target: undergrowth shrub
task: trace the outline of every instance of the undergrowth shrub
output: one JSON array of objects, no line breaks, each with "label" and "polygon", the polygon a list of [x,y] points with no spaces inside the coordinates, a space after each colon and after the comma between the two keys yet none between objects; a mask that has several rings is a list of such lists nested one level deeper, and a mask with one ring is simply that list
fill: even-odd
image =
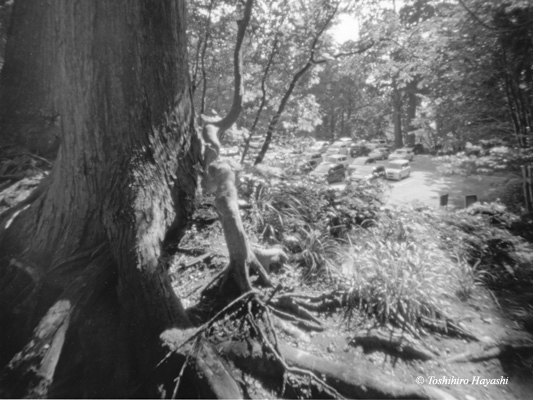
[{"label": "undergrowth shrub", "polygon": [[343,271],[348,278],[343,281],[348,290],[347,316],[351,316],[356,308],[379,323],[384,324],[390,322],[397,326],[416,329],[422,316],[438,320],[446,308],[449,297],[463,289],[460,283],[465,281],[464,271],[456,266],[439,247],[431,225],[427,223],[426,216],[418,213],[400,212],[383,214],[372,228],[366,229],[358,229],[352,237],[349,250],[352,260],[349,271]]},{"label": "undergrowth shrub", "polygon": [[340,281],[348,293],[347,315],[351,316],[356,309],[363,311],[365,315],[382,324],[390,322],[398,326],[407,326],[413,329],[425,318],[438,319],[446,314],[447,305],[452,298],[467,300],[477,286],[484,285],[492,289],[501,289],[515,287],[517,283],[533,282],[533,250],[530,244],[510,231],[518,219],[500,203],[479,203],[465,210],[454,211],[436,210],[425,208],[414,209],[386,208],[370,229],[356,229],[350,237],[350,245]]},{"label": "undergrowth shrub", "polygon": [[481,281],[492,289],[500,289],[509,287],[524,279],[530,279],[531,273],[531,246],[525,241],[510,230],[520,218],[508,212],[503,204],[496,202],[477,204],[467,209],[444,214],[439,225],[440,236],[443,249],[465,259],[472,266],[477,267]]},{"label": "undergrowth shrub", "polygon": [[522,165],[533,163],[533,151],[530,149],[520,149],[503,146],[498,146],[487,149],[483,149],[479,146],[478,151],[472,151],[460,152],[454,155],[442,156],[437,158],[442,164],[437,168],[442,174],[449,175],[491,174],[501,171],[520,173]]},{"label": "undergrowth shrub", "polygon": [[238,186],[241,198],[246,199],[249,204],[243,218],[248,230],[254,232],[261,241],[281,244],[290,252],[296,255],[297,262],[308,269],[306,276],[313,276],[324,271],[329,271],[337,264],[338,256],[344,236],[360,224],[369,225],[371,220],[376,218],[381,205],[382,187],[368,183],[358,184],[347,184],[343,191],[335,191],[330,186],[304,175],[297,180],[287,180],[265,179],[256,175],[251,171],[239,176]]}]

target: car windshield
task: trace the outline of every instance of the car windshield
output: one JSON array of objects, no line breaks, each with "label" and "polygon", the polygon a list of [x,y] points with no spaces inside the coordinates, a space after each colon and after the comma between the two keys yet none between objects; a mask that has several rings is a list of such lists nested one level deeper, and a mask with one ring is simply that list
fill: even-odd
[{"label": "car windshield", "polygon": [[404,154],[407,152],[404,150],[396,150],[395,153],[398,154]]},{"label": "car windshield", "polygon": [[403,165],[401,164],[393,163],[389,163],[391,164],[388,164],[387,168],[390,169],[401,169]]},{"label": "car windshield", "polygon": [[353,160],[351,164],[356,165],[365,165],[367,163],[368,159],[369,158],[357,158]]},{"label": "car windshield", "polygon": [[320,164],[315,170],[315,172],[328,172],[332,165],[333,164]]}]

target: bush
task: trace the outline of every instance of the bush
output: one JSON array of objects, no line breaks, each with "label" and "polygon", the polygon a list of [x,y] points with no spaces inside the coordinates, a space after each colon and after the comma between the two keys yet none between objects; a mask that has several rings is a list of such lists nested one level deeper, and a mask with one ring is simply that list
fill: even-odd
[{"label": "bush", "polygon": [[529,279],[531,272],[530,258],[531,248],[522,238],[513,234],[510,229],[519,221],[518,217],[508,212],[503,204],[497,202],[493,203],[482,203],[467,209],[445,214],[439,226],[443,249],[468,262],[472,266],[476,265],[480,276],[484,284],[495,290],[512,286],[522,279]]},{"label": "bush", "polygon": [[408,326],[415,330],[422,316],[438,319],[446,307],[451,294],[466,290],[461,283],[467,282],[464,268],[459,268],[439,247],[438,236],[434,235],[432,226],[428,221],[428,215],[411,210],[401,211],[396,209],[395,212],[387,212],[368,230],[359,229],[352,239],[350,253],[353,261],[349,280],[344,279],[349,292],[348,315],[357,307],[382,324],[391,322],[398,326]]},{"label": "bush", "polygon": [[414,209],[388,208],[381,213],[374,226],[368,229],[358,229],[350,236],[351,246],[343,270],[345,275],[339,281],[349,292],[348,316],[357,308],[383,325],[389,321],[398,326],[406,325],[414,329],[424,317],[434,318],[444,314],[451,297],[467,300],[477,285],[483,284],[492,289],[510,288],[520,282],[533,282],[533,250],[530,245],[510,231],[521,219],[511,213],[500,203],[482,203],[465,210],[451,212],[424,208]]},{"label": "bush", "polygon": [[453,175],[490,174],[501,171],[505,171],[519,173],[522,165],[533,162],[533,149],[514,149],[509,147],[503,146],[494,147],[488,150],[477,146],[476,151],[462,152],[452,155],[439,157],[436,159],[442,162],[438,169],[442,173],[448,175]]},{"label": "bush", "polygon": [[238,180],[239,196],[248,201],[249,206],[244,215],[244,222],[248,229],[258,236],[259,241],[282,244],[289,252],[295,254],[295,258],[301,266],[307,269],[306,276],[313,276],[322,272],[331,272],[340,257],[343,238],[358,225],[370,226],[372,221],[377,217],[381,203],[383,187],[372,183],[348,184],[342,192],[333,190],[330,186],[309,177],[301,177],[297,180],[266,179],[251,170],[240,175]]}]

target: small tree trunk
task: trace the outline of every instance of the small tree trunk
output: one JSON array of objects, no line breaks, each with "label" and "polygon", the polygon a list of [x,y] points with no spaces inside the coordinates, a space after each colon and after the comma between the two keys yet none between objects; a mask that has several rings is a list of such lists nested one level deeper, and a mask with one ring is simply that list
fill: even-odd
[{"label": "small tree trunk", "polygon": [[274,58],[277,52],[277,46],[279,42],[277,35],[273,42],[272,49],[263,75],[261,81],[261,92],[262,94],[259,106],[248,136],[245,141],[243,152],[241,159],[241,164],[243,164],[248,152],[251,139],[254,134],[262,112],[266,104],[266,80],[269,74],[270,69],[273,63]]},{"label": "small tree trunk", "polygon": [[402,117],[402,108],[401,91],[397,87],[395,79],[393,79],[393,92],[392,94],[393,112],[394,136],[395,140],[395,147],[403,147],[402,125],[401,121]]},{"label": "small tree trunk", "polygon": [[271,142],[273,134],[282,115],[285,109],[287,103],[297,83],[302,76],[310,69],[313,64],[310,60],[306,65],[299,70],[293,77],[281,101],[277,111],[272,118],[267,129],[266,136],[260,151],[255,160],[254,165],[256,165],[262,162],[265,156]]}]

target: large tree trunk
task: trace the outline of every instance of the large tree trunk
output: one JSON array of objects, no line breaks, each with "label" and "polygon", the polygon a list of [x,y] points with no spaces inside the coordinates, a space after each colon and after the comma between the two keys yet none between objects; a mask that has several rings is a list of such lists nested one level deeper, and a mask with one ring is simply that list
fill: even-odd
[{"label": "large tree trunk", "polygon": [[[186,224],[196,187],[196,165],[200,160],[200,142],[195,132],[189,87],[186,51],[184,2],[153,0],[114,0],[33,2],[18,0],[27,11],[15,14],[14,25],[43,26],[45,59],[54,65],[53,69],[42,68],[39,86],[51,102],[50,109],[62,116],[58,124],[62,144],[52,172],[28,201],[0,216],[0,360],[4,370],[0,378],[2,396],[28,396],[107,397],[128,396],[131,383],[147,375],[162,358],[165,350],[159,343],[161,333],[170,328],[185,328],[189,326],[188,318],[173,291],[160,257],[169,229],[178,237]],[[155,392],[144,392],[152,398]]]},{"label": "large tree trunk", "polygon": [[54,45],[54,32],[50,30],[50,18],[55,18],[47,12],[49,5],[45,2],[33,2],[25,0],[19,0],[14,3],[5,55],[5,62],[0,75],[0,152],[27,150],[49,156],[56,154],[59,143],[60,114],[54,103],[52,87],[54,83],[50,78],[57,65],[51,49]]}]

